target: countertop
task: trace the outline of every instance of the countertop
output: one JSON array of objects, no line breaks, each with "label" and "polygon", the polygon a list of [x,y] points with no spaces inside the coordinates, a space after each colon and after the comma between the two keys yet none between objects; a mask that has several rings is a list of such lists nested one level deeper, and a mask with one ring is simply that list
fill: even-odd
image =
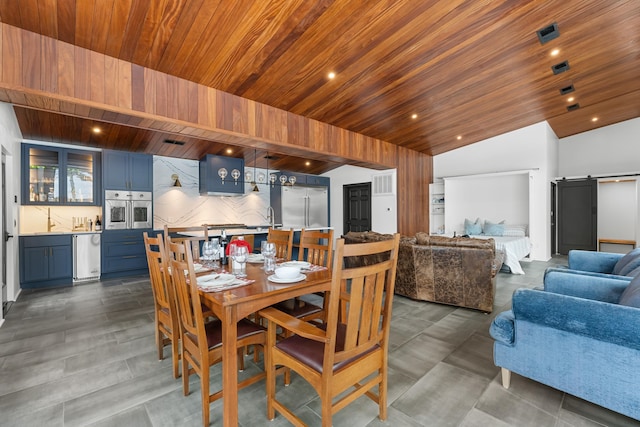
[{"label": "countertop", "polygon": [[19,233],[19,236],[35,236],[58,235],[64,235],[71,234],[69,235],[84,234],[99,234],[103,231],[89,231],[81,230],[83,231],[78,230],[74,231],[68,230],[58,230],[60,231],[42,232],[29,232]]}]

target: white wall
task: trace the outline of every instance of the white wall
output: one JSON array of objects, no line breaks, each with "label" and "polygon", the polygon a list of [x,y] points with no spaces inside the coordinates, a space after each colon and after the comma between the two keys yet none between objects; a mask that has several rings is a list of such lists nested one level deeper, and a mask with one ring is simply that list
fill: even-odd
[{"label": "white wall", "polygon": [[[331,225],[334,229],[334,234],[337,238],[343,234],[343,186],[345,185],[372,182],[372,176],[381,172],[379,171],[353,166],[342,166],[322,175],[331,178],[330,203],[330,217]],[[372,196],[372,230],[382,233],[393,233],[397,232],[397,191],[395,195],[381,196]],[[393,170],[394,175],[393,179],[394,185],[397,181],[395,174],[395,170]]]},{"label": "white wall", "polygon": [[559,143],[559,164],[558,177],[580,177],[629,173],[640,173],[640,117],[561,139]]},{"label": "white wall", "polygon": [[[532,181],[529,194],[530,216],[529,230],[533,245],[531,260],[546,260],[550,258],[550,183],[558,173],[557,138],[546,122],[542,122],[438,155],[434,157],[434,180],[447,177],[527,170],[532,170]],[[500,211],[496,208],[495,219],[499,219]]]},{"label": "white wall", "polygon": [[[0,145],[3,153],[6,157],[6,170],[7,214],[5,221],[7,225],[7,231],[15,237],[7,241],[7,300],[15,301],[20,291],[19,283],[18,254],[19,243],[17,238],[19,229],[18,218],[18,209],[20,205],[20,143],[22,137],[12,105],[5,103],[0,103]],[[0,325],[2,322],[2,314],[0,309]]]}]

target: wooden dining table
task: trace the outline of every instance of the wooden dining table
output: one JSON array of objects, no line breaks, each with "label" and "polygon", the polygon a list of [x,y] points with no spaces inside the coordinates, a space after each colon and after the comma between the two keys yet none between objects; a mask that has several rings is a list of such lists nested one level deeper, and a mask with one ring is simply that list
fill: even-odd
[{"label": "wooden dining table", "polygon": [[223,385],[223,426],[229,427],[238,425],[238,370],[237,349],[237,322],[247,316],[273,304],[306,294],[329,291],[331,283],[331,273],[329,269],[311,272],[303,272],[307,277],[302,281],[291,283],[275,283],[269,280],[267,275],[262,268],[262,264],[247,264],[247,279],[254,280],[253,283],[217,292],[208,292],[200,291],[201,302],[211,309],[222,323],[223,363],[222,369]]}]

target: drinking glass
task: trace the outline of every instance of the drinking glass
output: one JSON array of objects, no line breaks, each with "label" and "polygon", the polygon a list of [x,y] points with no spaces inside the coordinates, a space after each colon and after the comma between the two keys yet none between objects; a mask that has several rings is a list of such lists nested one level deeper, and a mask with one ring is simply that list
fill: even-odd
[{"label": "drinking glass", "polygon": [[[234,270],[237,271],[236,277],[241,278],[247,277],[245,265],[247,260],[248,254],[248,248],[245,246],[234,245],[232,248],[231,256],[234,262]],[[238,268],[236,270],[236,263]]]},{"label": "drinking glass", "polygon": [[220,253],[220,248],[219,239],[217,238],[213,238],[210,242],[213,249],[212,260],[212,267],[213,269],[217,269],[221,266],[219,265]]},{"label": "drinking glass", "polygon": [[264,267],[265,272],[270,273],[275,271],[275,258],[276,250],[275,243],[271,242],[264,242],[264,246],[262,246],[262,253],[264,257]]}]

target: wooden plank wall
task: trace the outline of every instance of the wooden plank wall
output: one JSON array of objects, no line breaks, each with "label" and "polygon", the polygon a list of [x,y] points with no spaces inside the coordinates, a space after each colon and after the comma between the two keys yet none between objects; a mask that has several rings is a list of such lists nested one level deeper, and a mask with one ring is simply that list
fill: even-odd
[{"label": "wooden plank wall", "polygon": [[[428,184],[432,178],[431,156],[398,147],[393,144],[342,129],[204,86],[5,24],[0,24],[1,49],[0,100],[18,105],[104,121],[151,129],[251,147],[287,149],[293,155],[320,153],[342,159],[347,163],[378,168],[398,168],[398,228],[401,233],[408,234],[428,230]],[[426,212],[415,216],[415,212]]]}]

